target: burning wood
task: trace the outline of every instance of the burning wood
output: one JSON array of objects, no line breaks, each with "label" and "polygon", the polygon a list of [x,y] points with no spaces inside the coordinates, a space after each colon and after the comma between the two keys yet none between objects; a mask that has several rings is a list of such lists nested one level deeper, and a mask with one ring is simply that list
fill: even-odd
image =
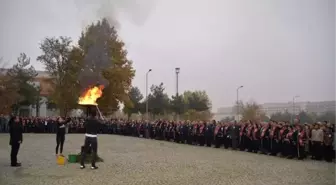
[{"label": "burning wood", "polygon": [[104,86],[102,85],[98,86],[95,86],[91,88],[89,88],[85,91],[84,92],[79,98],[78,104],[83,105],[93,105],[97,106],[98,104],[96,103],[97,99],[101,97],[102,95],[102,91],[104,88]]}]

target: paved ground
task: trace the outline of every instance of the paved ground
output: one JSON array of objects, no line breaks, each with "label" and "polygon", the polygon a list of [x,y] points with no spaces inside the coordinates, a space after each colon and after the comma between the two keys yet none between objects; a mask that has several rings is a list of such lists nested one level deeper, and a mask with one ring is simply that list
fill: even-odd
[{"label": "paved ground", "polygon": [[[88,169],[80,170],[78,164],[68,164],[64,166],[57,166],[54,155],[55,135],[37,134],[24,134],[24,141],[19,153],[19,159],[24,165],[20,168],[13,168],[9,166],[9,155],[8,134],[0,134],[0,185],[70,185],[74,184],[89,185],[106,185],[110,184],[123,185],[197,185],[268,185],[335,185],[335,163],[289,160],[281,158],[228,150],[184,145],[160,141],[110,135],[99,135],[99,155],[104,159],[104,163],[98,163],[99,169],[95,171]],[[83,142],[83,135],[66,135],[65,154],[78,153]]]}]

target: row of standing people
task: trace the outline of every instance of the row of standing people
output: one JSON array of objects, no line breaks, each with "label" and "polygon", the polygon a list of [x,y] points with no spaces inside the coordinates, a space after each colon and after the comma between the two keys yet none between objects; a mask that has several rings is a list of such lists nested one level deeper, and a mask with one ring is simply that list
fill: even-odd
[{"label": "row of standing people", "polygon": [[288,158],[296,158],[301,160],[307,158],[308,154],[313,159],[331,161],[335,155],[334,142],[334,130],[333,125],[326,123],[310,124],[312,125],[298,124],[292,125],[288,123],[272,121],[268,123],[254,123],[250,121],[238,123],[234,123],[198,122],[192,122],[184,121],[178,122],[158,121],[154,123],[147,122],[127,121],[121,121],[115,120],[108,123],[108,133],[141,137],[163,140],[172,141],[188,144],[220,148],[221,147],[244,151],[273,155],[279,155]]},{"label": "row of standing people", "polygon": [[[280,155],[284,157],[303,159],[310,155],[313,159],[320,160],[324,158],[327,161],[331,161],[335,155],[334,140],[334,125],[327,123],[309,124],[299,124],[291,125],[288,123],[272,121],[268,123],[256,123],[249,121],[237,123],[222,123],[214,121],[210,122],[199,122],[181,121],[175,122],[160,120],[154,122],[144,121],[138,121],[116,120],[107,120],[99,130],[99,133],[108,134],[115,134],[137,136],[148,138],[172,141],[179,143],[183,143],[220,148],[220,147],[236,149],[244,151],[274,155]],[[73,118],[66,118],[67,126],[70,133],[84,133],[85,129],[83,123],[85,119]],[[22,124],[23,132],[35,131],[40,132],[53,132],[53,130],[32,130],[35,121],[21,117],[20,121]],[[40,125],[46,125],[44,121],[48,121],[47,125],[56,125],[54,133],[58,132],[56,119],[41,119]]]},{"label": "row of standing people", "polygon": [[[41,118],[39,117],[19,117],[22,125],[23,131],[25,133],[56,133],[58,128],[57,119],[54,117]],[[81,133],[85,131],[84,128],[84,119],[82,118],[72,117],[74,118],[62,118],[67,120],[71,120],[67,126],[67,128],[68,132],[73,133]],[[0,116],[0,133],[8,133],[9,131],[9,119],[3,116]]]}]

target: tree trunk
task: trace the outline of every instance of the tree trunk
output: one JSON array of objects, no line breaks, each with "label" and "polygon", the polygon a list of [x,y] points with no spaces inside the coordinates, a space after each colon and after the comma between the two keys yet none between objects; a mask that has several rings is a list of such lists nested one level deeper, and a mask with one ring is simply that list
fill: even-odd
[{"label": "tree trunk", "polygon": [[39,117],[40,110],[40,106],[38,101],[36,104],[36,117]]}]

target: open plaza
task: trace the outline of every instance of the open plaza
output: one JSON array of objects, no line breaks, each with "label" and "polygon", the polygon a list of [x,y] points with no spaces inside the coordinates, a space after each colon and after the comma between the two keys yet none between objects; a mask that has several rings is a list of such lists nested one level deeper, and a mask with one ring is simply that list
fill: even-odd
[{"label": "open plaza", "polygon": [[[288,184],[295,185],[335,185],[335,164],[321,161],[313,161],[309,160],[303,161],[291,160],[275,157],[220,148],[221,149],[178,144],[169,142],[114,135],[100,135],[98,139],[98,155],[103,158],[104,162],[97,163],[99,169],[93,171],[88,168],[83,170],[79,169],[79,164],[67,164],[63,166],[57,166],[54,152],[56,144],[56,136],[52,134],[24,134],[18,158],[22,163],[22,167],[10,167],[9,146],[9,134],[0,134],[0,185],[70,185],[74,184],[89,185],[112,185],[176,185],[180,184],[187,185],[280,185]],[[84,134],[68,134],[66,137],[64,154],[79,153],[84,141]]]}]

